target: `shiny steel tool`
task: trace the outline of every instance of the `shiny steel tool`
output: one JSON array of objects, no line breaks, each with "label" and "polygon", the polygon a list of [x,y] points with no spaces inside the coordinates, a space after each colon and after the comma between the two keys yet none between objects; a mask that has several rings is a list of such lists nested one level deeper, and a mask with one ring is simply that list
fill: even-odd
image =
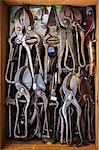
[{"label": "shiny steel tool", "polygon": [[[75,96],[77,92],[77,88],[75,76],[73,76],[70,72],[65,78],[63,81],[62,88],[63,92],[65,96],[64,97],[64,102],[61,108],[62,114],[64,118],[66,127],[66,143],[68,143],[68,126],[67,113],[67,109],[71,103],[76,109],[77,113],[77,125],[76,123],[78,130],[79,136],[81,141],[81,145],[83,143],[83,139],[81,133],[80,125],[81,115],[82,111],[80,106],[75,97]],[[68,85],[68,80],[71,75],[72,75],[71,81],[69,82],[72,82]],[[63,142],[63,136],[61,133],[61,142]],[[70,86],[70,90],[69,87],[67,86]],[[75,79],[75,83],[74,81]]]}]

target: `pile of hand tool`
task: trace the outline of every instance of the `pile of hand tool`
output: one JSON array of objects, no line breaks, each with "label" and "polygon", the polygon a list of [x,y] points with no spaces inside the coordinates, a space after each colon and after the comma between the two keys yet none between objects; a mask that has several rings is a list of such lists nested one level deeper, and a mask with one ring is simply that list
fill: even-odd
[{"label": "pile of hand tool", "polygon": [[81,8],[69,6],[62,6],[58,7],[59,11],[57,12],[56,6],[51,6],[49,10],[45,5],[41,7],[36,11],[35,16],[30,10],[29,5],[22,4],[24,5],[18,9],[14,15],[13,30],[8,40],[9,44],[9,56],[5,75],[5,79],[8,84],[7,89],[8,89],[6,102],[7,106],[8,116],[8,136],[12,138],[21,139],[48,139],[52,139],[61,143],[73,144],[77,144],[79,146],[87,142],[94,142],[95,140],[95,94],[94,87],[95,65],[95,12],[94,7],[87,7]]}]

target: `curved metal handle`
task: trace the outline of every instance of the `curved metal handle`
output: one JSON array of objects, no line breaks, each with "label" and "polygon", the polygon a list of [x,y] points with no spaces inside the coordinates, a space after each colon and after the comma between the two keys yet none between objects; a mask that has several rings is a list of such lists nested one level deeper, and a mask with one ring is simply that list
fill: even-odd
[{"label": "curved metal handle", "polygon": [[26,49],[29,61],[29,62],[31,73],[34,81],[35,83],[34,72],[33,68],[34,69],[33,67],[31,54],[29,46],[27,45],[25,39],[27,34],[26,33],[22,39],[22,44],[24,47]]},{"label": "curved metal handle", "polygon": [[[11,65],[10,78],[9,80],[8,77],[8,73],[11,61],[12,61],[14,51],[13,45],[11,41],[12,41],[12,40],[16,35],[15,31],[13,31],[10,36],[9,40],[8,41],[10,45],[10,51],[8,61],[6,70],[5,77],[6,82],[10,84],[14,84],[14,81],[10,81],[12,80],[12,75],[14,64]],[[12,62],[12,63],[13,63],[14,62]]]},{"label": "curved metal handle", "polygon": [[[28,131],[27,130],[27,110],[29,105],[30,99],[30,95],[28,91],[24,86],[19,83],[16,83],[16,87],[18,91],[16,94],[15,98],[16,100],[16,106],[17,108],[16,117],[14,131],[14,136],[17,138],[26,138],[27,136]],[[24,96],[26,99],[26,104],[24,112],[25,110],[24,114],[25,120],[25,134],[21,136],[22,135],[17,135],[16,133],[16,129],[18,124],[19,112],[19,106],[18,101],[21,96]]]},{"label": "curved metal handle", "polygon": [[[72,48],[71,47],[68,40],[66,40],[66,51],[64,61],[64,65],[67,70],[71,72],[71,71],[75,72],[75,60]],[[68,56],[69,50],[70,48],[70,52],[72,57],[73,63],[73,67],[71,68],[66,65],[67,58]]]},{"label": "curved metal handle", "polygon": [[83,68],[84,67],[85,67],[86,64],[84,52],[84,32],[82,31],[80,31],[81,41],[81,52],[83,61],[83,65],[81,63],[80,57],[79,46],[78,35],[77,26],[75,24],[76,37],[77,48],[78,60],[79,66]]}]

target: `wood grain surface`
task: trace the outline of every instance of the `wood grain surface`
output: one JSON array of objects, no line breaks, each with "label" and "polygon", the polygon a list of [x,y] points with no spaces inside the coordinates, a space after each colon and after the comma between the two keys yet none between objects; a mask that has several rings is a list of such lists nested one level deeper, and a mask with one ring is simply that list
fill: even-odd
[{"label": "wood grain surface", "polygon": [[5,80],[4,76],[5,78],[5,70],[7,62],[8,46],[7,42],[8,38],[8,9],[7,5],[6,5],[2,2],[0,0],[0,25],[1,23],[0,28],[0,42],[1,40],[0,47],[0,56],[1,54],[0,61],[0,88],[1,86],[0,90],[0,94],[1,92],[0,97],[0,147],[2,143],[2,145],[4,145],[6,140],[7,134],[6,136],[7,131],[6,133],[7,129],[6,124],[6,112],[5,97],[6,85]]},{"label": "wood grain surface", "polygon": [[95,88],[96,102],[95,100],[96,106],[96,110],[95,108],[96,116],[95,114],[96,124],[96,144],[97,150],[99,150],[99,2],[98,0],[96,7],[96,77]]},{"label": "wood grain surface", "polygon": [[[1,143],[4,148],[1,150],[97,150],[95,149],[99,150],[99,0],[0,0],[0,145]],[[5,93],[6,89],[4,77],[7,60],[8,52],[8,44],[5,43],[7,43],[8,35],[8,19],[9,21],[8,14],[8,6],[15,5],[20,5],[24,3],[27,3],[33,5],[65,5],[82,6],[95,5],[96,3],[96,12],[97,10],[96,17],[96,50],[97,48],[96,55],[96,77],[95,84],[96,102],[96,117],[95,115],[96,121],[96,146],[95,148],[95,144],[93,144],[86,146],[78,148],[76,147],[71,147],[67,145],[55,144],[56,145],[50,144],[51,145],[44,144],[28,143],[16,143],[18,142],[10,143],[12,142],[5,144],[6,142],[6,114],[5,97]]]},{"label": "wood grain surface", "polygon": [[33,5],[71,5],[78,6],[76,5],[81,6],[92,5],[97,4],[95,3],[99,0],[1,0],[4,1],[9,5],[20,5],[24,3],[27,3]]},{"label": "wood grain surface", "polygon": [[47,144],[31,144],[33,143],[29,144],[24,144],[26,143],[22,144],[16,144],[12,143],[14,144],[6,144],[4,148],[1,150],[96,150],[95,144],[92,144],[87,146],[77,147],[70,146],[63,144],[65,145],[57,144],[49,144],[51,145]]}]

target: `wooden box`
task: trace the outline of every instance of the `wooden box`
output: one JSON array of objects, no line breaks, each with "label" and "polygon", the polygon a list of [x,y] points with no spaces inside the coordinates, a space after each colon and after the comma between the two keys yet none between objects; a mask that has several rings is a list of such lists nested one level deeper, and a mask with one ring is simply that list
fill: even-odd
[{"label": "wooden box", "polygon": [[[43,150],[45,149],[66,150],[89,150],[98,150],[99,148],[99,117],[98,119],[99,111],[99,0],[0,0],[0,148],[4,149],[5,150],[22,150],[20,149],[26,150],[24,149],[31,150],[39,149]],[[49,145],[45,144],[38,144],[30,142],[18,142],[10,143],[7,141],[6,124],[6,112],[5,97],[6,85],[5,80],[4,78],[6,65],[8,56],[7,52],[8,46],[7,41],[8,37],[9,13],[9,6],[14,5],[20,5],[24,3],[27,3],[33,5],[65,5],[80,6],[84,6],[95,5],[96,9],[96,57],[95,84],[95,101],[96,105],[95,110],[95,122],[96,126],[95,128],[96,140],[95,144],[91,144],[91,145],[79,148],[73,147],[67,146],[69,145],[53,144]]]}]

